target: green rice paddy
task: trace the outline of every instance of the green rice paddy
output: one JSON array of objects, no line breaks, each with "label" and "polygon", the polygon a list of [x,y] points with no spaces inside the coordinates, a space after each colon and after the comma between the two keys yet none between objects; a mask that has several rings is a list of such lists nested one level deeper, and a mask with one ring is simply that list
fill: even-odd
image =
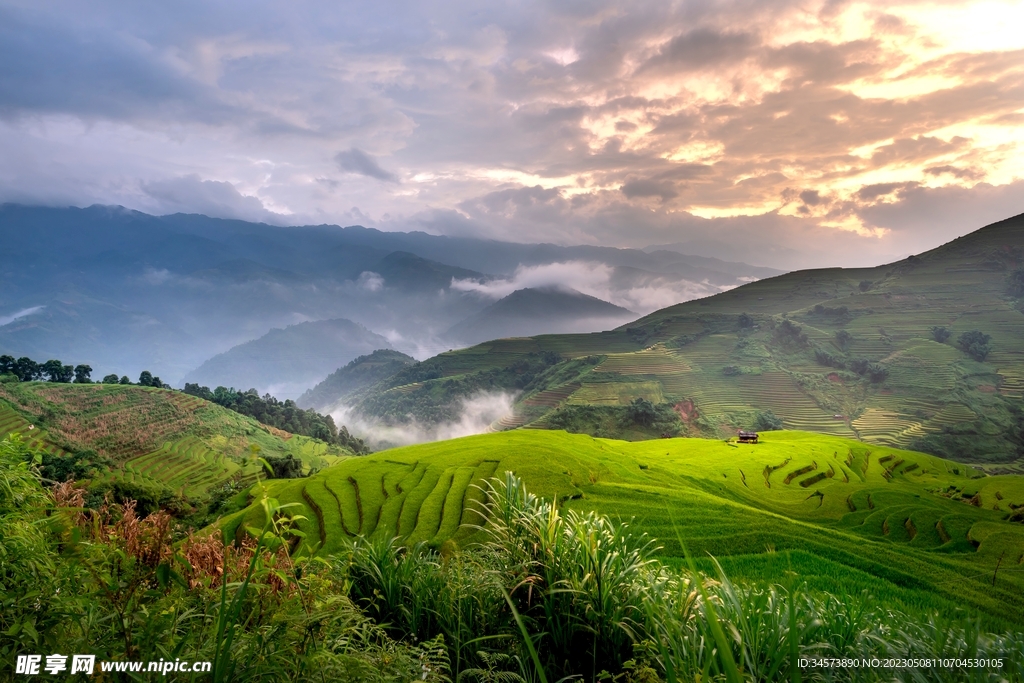
[{"label": "green rice paddy", "polygon": [[[656,537],[666,558],[682,557],[680,538],[699,559],[714,554],[745,576],[778,578],[776,570],[787,562],[801,563],[811,583],[832,591],[868,590],[907,602],[930,604],[936,599],[971,606],[1004,618],[1024,613],[1024,525],[1006,520],[1011,512],[1024,505],[1024,477],[1017,475],[987,476],[973,468],[932,456],[821,434],[787,431],[762,434],[762,444],[746,445],[701,439],[666,439],[632,443],[552,431],[518,430],[395,449],[343,461],[307,479],[271,482],[267,491],[284,503],[299,503],[306,518],[299,524],[318,553],[335,553],[357,535],[399,536],[407,543],[425,542],[437,547],[450,538],[462,546],[473,542],[484,481],[509,470],[523,478],[529,490],[572,507],[634,520],[633,527]],[[228,533],[240,533],[244,526],[260,526],[261,508],[257,504],[223,521]]]}]

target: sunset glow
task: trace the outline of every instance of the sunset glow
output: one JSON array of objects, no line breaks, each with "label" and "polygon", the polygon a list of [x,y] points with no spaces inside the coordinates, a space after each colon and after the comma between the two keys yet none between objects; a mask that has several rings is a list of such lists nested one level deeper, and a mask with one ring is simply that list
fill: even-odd
[{"label": "sunset glow", "polygon": [[[697,4],[590,3],[570,11],[554,6],[426,9],[415,5],[324,22],[320,9],[267,6],[240,14],[196,5],[188,22],[162,25],[140,7],[100,6],[86,23],[65,18],[82,10],[75,5],[8,4],[3,12],[5,63],[17,67],[0,94],[1,200],[67,204],[116,203],[153,212],[193,211],[281,223],[330,222],[516,240],[577,241],[629,246],[673,242],[741,242],[759,253],[751,234],[801,253],[834,254],[835,263],[873,262],[924,249],[1024,208],[1024,2],[979,2]],[[956,207],[926,230],[901,224],[918,203]]]}]

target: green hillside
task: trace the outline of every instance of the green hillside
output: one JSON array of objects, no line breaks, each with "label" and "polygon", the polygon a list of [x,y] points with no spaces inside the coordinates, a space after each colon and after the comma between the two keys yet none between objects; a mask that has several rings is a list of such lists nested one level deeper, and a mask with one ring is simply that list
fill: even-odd
[{"label": "green hillside", "polygon": [[337,402],[352,393],[386,379],[408,366],[416,363],[415,359],[401,352],[388,349],[378,349],[369,354],[360,356],[333,372],[313,387],[305,391],[295,402],[301,407],[319,410],[328,409]]},{"label": "green hillside", "polygon": [[[797,432],[771,432],[757,446],[698,439],[675,439],[631,443],[549,431],[515,431],[400,448],[342,462],[306,479],[267,482],[268,492],[283,502],[303,506],[305,538],[325,555],[342,549],[346,539],[360,535],[399,536],[407,543],[426,542],[437,547],[449,538],[464,546],[472,542],[483,481],[509,470],[522,477],[530,490],[575,508],[635,519],[633,526],[656,537],[668,557],[682,556],[676,533],[698,557],[710,553],[727,559],[726,565],[741,575],[778,578],[778,572],[795,565],[812,584],[838,593],[870,589],[874,594],[911,603],[928,604],[947,599],[1008,618],[1024,614],[1022,562],[1024,553],[1024,476],[986,476],[969,467],[921,453],[865,445],[854,440]],[[261,523],[262,509],[257,503],[223,522],[230,532]]]},{"label": "green hillside", "polygon": [[[1024,389],[1024,217],[1019,216],[977,231],[925,254],[876,268],[807,270],[758,281],[715,296],[663,309],[614,331],[583,335],[556,335],[498,340],[438,356],[401,372],[360,397],[355,406],[366,415],[392,420],[409,413],[421,421],[452,417],[455,399],[482,389],[520,390],[515,413],[492,425],[496,429],[584,425],[575,431],[640,438],[663,435],[616,433],[614,411],[638,397],[674,407],[679,417],[672,434],[725,436],[752,425],[761,411],[772,411],[787,428],[858,438],[870,444],[920,450],[985,466],[992,472],[1024,471],[1021,401]],[[579,406],[569,420],[556,415],[573,405]],[[976,331],[982,336],[972,345],[961,336]],[[554,352],[558,362],[539,362]]]},{"label": "green hillside", "polygon": [[318,440],[278,430],[194,396],[170,390],[134,386],[29,382],[21,383],[0,383],[0,434],[19,433],[36,448],[58,456],[91,451],[110,462],[111,468],[98,478],[102,481],[122,480],[138,484],[164,486],[190,498],[204,498],[210,489],[238,477],[252,481],[260,467],[253,454],[268,459],[293,457],[301,460],[306,469],[324,467],[351,453]]}]

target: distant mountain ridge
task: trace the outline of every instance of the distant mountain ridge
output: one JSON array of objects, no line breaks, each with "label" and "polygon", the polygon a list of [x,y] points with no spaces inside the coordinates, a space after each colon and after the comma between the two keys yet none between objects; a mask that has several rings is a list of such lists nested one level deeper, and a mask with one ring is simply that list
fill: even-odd
[{"label": "distant mountain ridge", "polygon": [[476,344],[488,340],[509,337],[524,337],[539,334],[594,331],[613,328],[634,317],[634,313],[624,308],[574,290],[558,288],[524,288],[515,291],[452,327],[445,333],[445,337],[468,344]]},{"label": "distant mountain ridge", "polygon": [[379,348],[391,348],[388,340],[347,319],[334,319],[302,323],[271,331],[257,339],[241,344],[211,358],[185,376],[183,381],[212,387],[223,386],[244,390],[255,388],[261,393],[267,392],[281,399],[293,399],[323,377],[328,370],[345,364],[355,357]]},{"label": "distant mountain ridge", "polygon": [[[153,216],[119,207],[57,208],[2,204],[0,208],[0,242],[17,266],[0,269],[0,322],[0,353],[38,358],[77,358],[102,372],[133,375],[148,369],[174,384],[217,352],[298,321],[345,318],[387,335],[400,350],[418,355],[451,348],[439,335],[491,303],[477,293],[451,287],[452,279],[477,282],[515,278],[519,269],[574,261],[614,273],[609,284],[625,293],[663,288],[662,301],[680,301],[712,293],[771,272],[745,265],[697,261],[673,252],[646,253],[637,249],[530,244],[328,225],[285,227],[183,214]],[[32,311],[12,321],[16,312]]]}]

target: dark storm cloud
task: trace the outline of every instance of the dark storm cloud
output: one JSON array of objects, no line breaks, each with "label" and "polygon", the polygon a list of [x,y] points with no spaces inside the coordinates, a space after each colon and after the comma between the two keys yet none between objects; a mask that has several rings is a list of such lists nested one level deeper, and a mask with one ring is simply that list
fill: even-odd
[{"label": "dark storm cloud", "polygon": [[33,112],[68,113],[91,118],[125,118],[158,113],[208,121],[227,116],[226,109],[207,88],[188,78],[159,50],[142,40],[100,28],[84,31],[59,22],[50,22],[13,9],[0,7],[0,107],[0,111],[9,116]]},{"label": "dark storm cloud", "polygon": [[739,61],[749,56],[760,43],[754,35],[743,33],[721,32],[705,28],[699,28],[674,37],[653,57],[640,70],[651,70],[688,71],[713,67],[725,63]]},{"label": "dark storm cloud", "polygon": [[357,148],[353,148],[337,153],[334,158],[341,170],[347,172],[366,176],[388,182],[398,182],[396,175],[383,169],[374,158]]}]

